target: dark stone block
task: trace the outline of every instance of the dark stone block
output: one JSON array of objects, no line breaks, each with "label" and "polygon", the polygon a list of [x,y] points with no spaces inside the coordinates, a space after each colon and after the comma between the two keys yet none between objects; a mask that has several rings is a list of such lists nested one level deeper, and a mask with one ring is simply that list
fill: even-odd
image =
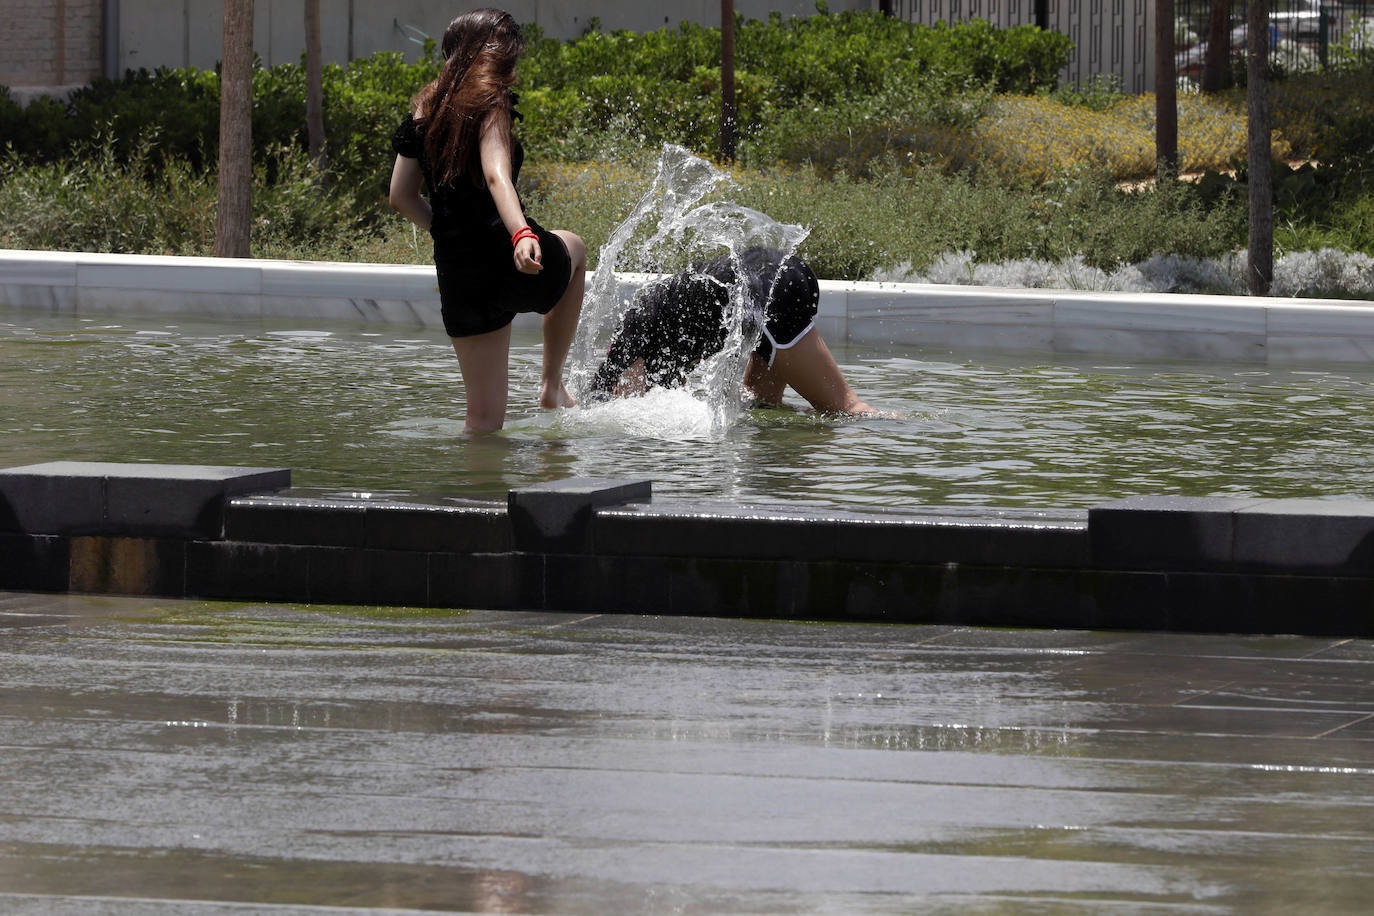
[{"label": "dark stone block", "polygon": [[300,603],[310,601],[308,548],[291,546],[223,541],[190,541],[187,546],[185,594],[191,597],[272,601]]},{"label": "dark stone block", "polygon": [[1289,634],[1297,635],[1365,638],[1374,634],[1374,580],[1323,576],[1179,573],[1168,576],[1168,618],[1160,629],[1178,632]]},{"label": "dark stone block", "polygon": [[1234,559],[1237,566],[1246,569],[1352,575],[1374,574],[1374,502],[1350,500],[1283,499],[1261,502],[1236,512]]},{"label": "dark stone block", "polygon": [[1086,512],[1078,518],[1008,518],[1002,513],[949,515],[932,513],[918,514],[865,513],[774,507],[658,503],[606,510],[597,513],[592,548],[606,554],[831,560],[842,559],[864,562],[1015,564],[1070,566],[1088,565],[1090,557]]},{"label": "dark stone block", "polygon": [[223,522],[223,502],[229,497],[246,492],[275,489],[290,485],[290,469],[241,468],[61,461],[0,470],[0,529],[51,534],[103,534],[133,536],[182,535],[196,537],[219,537]]},{"label": "dark stone block", "polygon": [[520,603],[520,583],[521,561],[529,559],[510,553],[470,554],[450,554],[436,553],[428,556],[429,605],[437,607],[494,609],[538,609],[542,604],[542,592],[538,604],[528,605]]},{"label": "dark stone block", "polygon": [[1083,581],[1085,597],[1091,600],[1094,606],[1092,628],[1130,630],[1159,630],[1166,626],[1168,618],[1168,574],[1161,572],[1143,572],[1100,570],[1090,573]]},{"label": "dark stone block", "polygon": [[837,549],[832,557],[872,562],[906,562],[922,564],[954,563],[980,565],[1030,565],[1068,567],[1086,565],[1089,561],[1090,549],[1086,522],[1015,520],[990,516],[934,516],[896,519],[879,516],[847,520],[836,536]]},{"label": "dark stone block", "polygon": [[673,614],[829,620],[930,621],[938,615],[944,569],[906,564],[864,564],[806,561],[735,560],[726,558],[670,558],[665,561],[671,576],[669,609]]},{"label": "dark stone block", "polygon": [[509,491],[508,508],[515,548],[520,551],[544,553],[563,552],[583,552],[588,549],[590,527],[596,509],[638,500],[649,500],[652,494],[652,481],[611,480],[584,478],[570,478]]},{"label": "dark stone block", "polygon": [[365,543],[365,505],[354,501],[306,498],[286,496],[261,496],[233,499],[226,507],[224,534],[228,540],[277,544],[353,547],[362,547]]},{"label": "dark stone block", "polygon": [[796,593],[792,613],[803,619],[856,620],[883,622],[934,622],[941,618],[943,601],[950,569],[942,565],[894,563],[814,562],[797,565],[788,572],[788,580],[794,584]]},{"label": "dark stone block", "polygon": [[783,576],[784,564],[768,561],[705,557],[691,558],[668,558],[665,563],[670,575],[669,607],[672,614],[732,617],[774,617],[787,616],[792,605],[787,599],[794,593]]},{"label": "dark stone block", "polygon": [[60,476],[44,470],[55,466],[50,464],[0,470],[0,531],[42,534],[66,534],[100,530],[105,524],[105,483],[103,478],[92,476]]},{"label": "dark stone block", "polygon": [[1017,626],[1080,629],[1092,628],[1098,624],[1097,608],[1086,573],[1079,570],[975,566],[960,565],[952,568],[947,582],[942,622],[976,626]]},{"label": "dark stone block", "polygon": [[545,555],[542,572],[544,583],[543,608],[547,610],[590,613],[668,613],[670,609],[670,587],[664,558],[647,558],[607,556],[592,557],[566,554]]},{"label": "dark stone block", "polygon": [[421,607],[430,605],[428,555],[422,553],[345,548],[315,547],[306,549],[309,572],[309,601],[322,603],[414,606]]},{"label": "dark stone block", "polygon": [[46,535],[0,534],[0,589],[21,591],[68,592],[70,552],[70,540],[65,537]]},{"label": "dark stone block", "polygon": [[445,553],[499,553],[512,550],[512,540],[508,514],[505,506],[494,504],[489,507],[464,507],[445,505],[424,505],[382,501],[368,504],[366,511],[365,538],[367,546],[380,549],[426,551]]},{"label": "dark stone block", "polygon": [[1152,570],[1204,570],[1229,568],[1233,558],[1235,515],[1237,511],[1259,504],[1260,500],[1140,495],[1089,509],[1089,532],[1093,562],[1098,568]]},{"label": "dark stone block", "polygon": [[651,505],[606,510],[597,513],[591,547],[600,554],[650,556],[708,556],[744,559],[828,559],[835,555],[841,525],[819,515],[812,517],[771,508],[714,506],[702,507],[683,504]]}]

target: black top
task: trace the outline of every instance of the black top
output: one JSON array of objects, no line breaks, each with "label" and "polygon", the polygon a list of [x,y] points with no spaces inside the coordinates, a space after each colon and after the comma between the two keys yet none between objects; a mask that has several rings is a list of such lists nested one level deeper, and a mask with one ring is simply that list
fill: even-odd
[{"label": "black top", "polygon": [[[451,338],[487,333],[509,324],[514,315],[521,312],[547,313],[558,304],[571,279],[573,266],[567,247],[561,238],[540,226],[528,213],[524,221],[537,233],[544,269],[536,274],[522,274],[515,266],[509,232],[502,221],[490,191],[481,180],[474,184],[471,173],[441,184],[424,150],[425,126],[408,114],[393,135],[393,147],[399,155],[419,161],[432,211],[431,234],[434,240],[434,258],[445,329]],[[524,149],[513,139],[512,158],[512,181],[518,177]]]},{"label": "black top", "polygon": [[[454,233],[465,234],[502,225],[493,197],[484,182],[474,183],[466,174],[446,183],[436,181],[436,172],[425,152],[425,125],[416,121],[412,112],[408,113],[394,133],[392,143],[394,151],[401,156],[419,160],[433,214],[431,232],[436,235]],[[512,137],[512,184],[517,180],[523,161],[523,146]],[[519,114],[512,109],[512,118],[519,119]]]}]

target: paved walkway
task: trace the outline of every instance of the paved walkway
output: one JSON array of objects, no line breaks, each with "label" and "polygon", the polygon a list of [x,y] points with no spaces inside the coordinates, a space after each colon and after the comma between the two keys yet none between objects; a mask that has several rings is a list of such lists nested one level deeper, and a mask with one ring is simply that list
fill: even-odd
[{"label": "paved walkway", "polygon": [[732,913],[1366,912],[1374,887],[1374,643],[1343,640],[1213,637],[938,627],[815,625],[712,619],[290,607],[0,593],[0,913],[253,913],[257,912]]}]

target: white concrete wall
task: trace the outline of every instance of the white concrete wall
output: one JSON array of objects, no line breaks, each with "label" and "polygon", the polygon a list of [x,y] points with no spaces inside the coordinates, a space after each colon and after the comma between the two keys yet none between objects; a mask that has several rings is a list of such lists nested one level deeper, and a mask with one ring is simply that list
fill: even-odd
[{"label": "white concrete wall", "polygon": [[[818,326],[827,339],[901,350],[1085,354],[1283,364],[1374,363],[1374,303],[1330,300],[1008,289],[922,284],[822,281]],[[52,314],[183,315],[229,320],[287,318],[419,326],[443,334],[433,267],[119,255],[0,249],[0,307],[38,310]],[[649,279],[646,274],[618,274],[622,296]],[[522,324],[535,324],[538,316],[521,316]]]},{"label": "white concrete wall", "polygon": [[[221,55],[223,0],[120,0],[120,70],[169,66],[213,67]],[[418,56],[421,45],[412,40],[422,33],[438,40],[453,16],[477,4],[447,0],[320,0],[324,60],[338,63],[382,51],[399,51],[410,57]],[[676,0],[670,3],[648,3],[641,0],[510,0],[493,4],[509,10],[520,22],[537,24],[549,38],[568,39],[583,34],[593,17],[599,18],[603,30],[651,31],[685,21],[719,25],[721,5],[715,0]],[[255,51],[267,66],[299,60],[304,47],[304,0],[259,0],[255,5]],[[815,0],[736,0],[736,10],[748,18],[763,19],[774,9],[786,16],[805,16],[815,13]],[[876,0],[830,0],[830,10],[876,9]]]}]

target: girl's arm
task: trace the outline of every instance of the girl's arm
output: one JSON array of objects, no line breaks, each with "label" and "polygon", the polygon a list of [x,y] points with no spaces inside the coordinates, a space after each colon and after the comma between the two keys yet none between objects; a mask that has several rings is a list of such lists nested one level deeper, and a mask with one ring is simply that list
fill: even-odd
[{"label": "girl's arm", "polygon": [[[507,132],[498,129],[497,122],[500,115],[493,113],[486,118],[480,141],[480,154],[485,180],[507,232],[512,236],[527,225],[511,176],[511,150]],[[527,237],[520,240],[514,247],[515,266],[523,273],[534,274],[542,270],[542,255],[537,238]]]},{"label": "girl's arm", "polygon": [[419,160],[397,155],[391,179],[389,198],[390,206],[422,229],[429,230],[432,219],[431,205],[420,194],[423,178],[419,164]]}]

